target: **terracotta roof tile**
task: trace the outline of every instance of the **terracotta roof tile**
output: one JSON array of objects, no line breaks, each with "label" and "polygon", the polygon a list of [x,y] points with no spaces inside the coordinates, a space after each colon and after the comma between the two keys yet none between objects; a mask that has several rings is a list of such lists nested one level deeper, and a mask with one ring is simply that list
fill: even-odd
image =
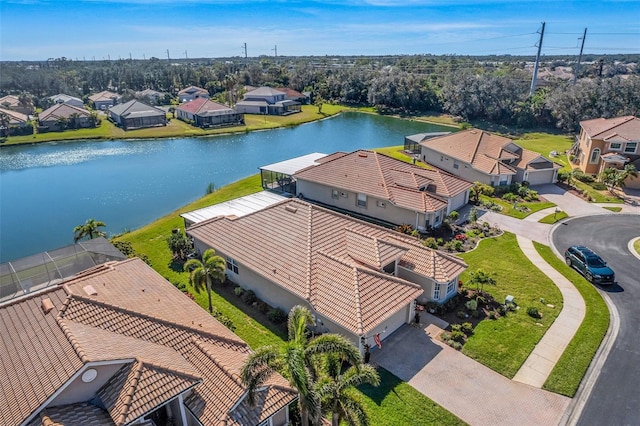
[{"label": "terracotta roof tile", "polygon": [[212,101],[207,98],[198,98],[184,103],[177,108],[179,110],[183,110],[187,112],[200,115],[201,114],[205,114],[212,111],[219,112],[228,111],[235,112],[234,110],[225,105],[218,103]]},{"label": "terracotta roof tile", "polygon": [[39,416],[30,423],[29,426],[113,426],[114,424],[108,412],[99,407],[84,402],[80,403],[60,406],[48,408],[42,411]]},{"label": "terracotta roof tile", "polygon": [[82,117],[88,117],[91,115],[90,112],[84,109],[76,107],[72,105],[66,104],[56,104],[42,112],[38,117],[39,121],[55,120],[59,118],[64,118],[69,119],[71,115],[76,114]]},{"label": "terracotta roof tile", "polygon": [[631,141],[636,141],[640,140],[640,118],[632,116],[624,116],[608,119],[600,118],[589,120],[581,121],[580,125],[591,138],[596,139],[605,139],[609,138],[614,134],[624,139]]},{"label": "terracotta roof tile", "polygon": [[104,91],[97,93],[90,96],[89,97],[90,100],[95,102],[98,101],[108,101],[121,98],[121,96],[115,93],[108,91]]}]

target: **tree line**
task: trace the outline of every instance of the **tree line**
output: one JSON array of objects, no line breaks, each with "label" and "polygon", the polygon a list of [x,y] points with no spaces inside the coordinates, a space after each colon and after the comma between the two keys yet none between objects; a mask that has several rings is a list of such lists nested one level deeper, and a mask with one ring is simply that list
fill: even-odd
[{"label": "tree line", "polygon": [[[0,95],[13,94],[31,97],[36,106],[47,107],[47,97],[60,93],[86,98],[92,93],[104,90],[111,90],[132,97],[133,92],[149,88],[174,95],[181,89],[193,85],[207,89],[212,97],[220,100],[237,99],[244,86],[260,86],[289,87],[296,90],[310,92],[314,98],[348,105],[373,106],[382,112],[413,113],[429,111],[452,114],[466,121],[481,120],[524,128],[557,127],[565,131],[577,131],[579,121],[590,118],[637,114],[640,109],[640,68],[631,61],[638,61],[638,55],[624,55],[625,64],[616,56],[595,57],[581,67],[577,83],[548,76],[541,80],[533,96],[529,96],[532,73],[529,57],[474,57],[417,55],[390,57],[305,57],[301,58],[273,57],[188,60],[159,60],[75,61],[64,58],[53,59],[43,62],[4,62],[0,64]],[[560,57],[547,59],[541,68],[550,72],[559,67],[576,68],[574,63]]]}]

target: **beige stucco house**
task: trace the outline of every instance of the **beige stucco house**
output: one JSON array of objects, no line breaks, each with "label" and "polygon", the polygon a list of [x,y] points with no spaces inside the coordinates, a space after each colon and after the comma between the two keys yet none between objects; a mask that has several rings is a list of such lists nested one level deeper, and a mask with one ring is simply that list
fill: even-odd
[{"label": "beige stucco house", "polygon": [[206,98],[200,98],[186,102],[181,105],[176,109],[178,119],[193,121],[193,124],[200,127],[211,127],[239,125],[244,124],[244,114],[240,113],[234,109],[222,104],[210,100]]},{"label": "beige stucco house", "polygon": [[70,104],[62,103],[57,103],[39,114],[38,119],[40,127],[50,131],[54,131],[61,130],[60,120],[65,119],[67,128],[86,128],[95,125],[95,120],[92,120],[90,112],[85,109],[74,106]]},{"label": "beige stucco house", "polygon": [[513,140],[478,129],[471,129],[439,137],[430,138],[420,142],[422,160],[429,164],[472,182],[477,181],[494,186],[508,185],[514,182],[521,182],[525,181],[532,185],[555,183],[561,165],[557,164],[537,153],[523,148],[516,144]]},{"label": "beige stucco house", "polygon": [[296,305],[306,305],[315,316],[317,323],[332,332],[346,336],[363,350],[365,343],[373,346],[376,333],[383,339],[413,318],[416,298],[420,301],[434,300],[442,303],[456,294],[459,276],[467,267],[460,258],[426,248],[414,238],[374,225],[298,199],[288,199],[256,212],[239,217],[231,216],[213,218],[191,226],[187,231],[199,252],[212,248],[226,259],[228,278],[243,287],[254,291],[259,298],[286,311]]},{"label": "beige stucco house", "polygon": [[348,211],[394,225],[409,224],[418,229],[427,229],[439,226],[449,213],[467,204],[472,183],[451,174],[435,168],[427,169],[404,162],[376,152],[365,150],[359,150],[351,153],[336,153],[318,160],[317,164],[306,168],[294,174],[296,195],[330,207]]},{"label": "beige stucco house", "polygon": [[[632,116],[625,116],[609,119],[599,118],[580,122],[581,129],[579,138],[570,151],[573,156],[573,162],[581,171],[588,174],[597,175],[607,168],[621,169],[629,162],[640,166],[640,118]],[[626,187],[640,188],[640,178],[630,178],[626,183]]]},{"label": "beige stucco house", "polygon": [[103,91],[92,95],[88,98],[91,102],[93,104],[93,108],[97,110],[106,110],[115,105],[119,103],[122,97],[119,95],[110,91]]},{"label": "beige stucco house", "polygon": [[248,345],[138,258],[100,265],[83,272],[61,284],[0,305],[0,322],[3,326],[0,361],[0,417],[2,424],[28,426],[53,425],[94,425],[109,426],[172,424],[178,426],[225,425],[261,425],[280,426],[289,424],[288,405],[298,396],[282,376],[273,375],[258,392],[255,407],[248,403],[246,390],[238,378],[241,367],[251,352]]},{"label": "beige stucco house", "polygon": [[22,114],[29,115],[34,113],[35,109],[34,105],[30,102],[26,103],[21,102],[19,96],[8,95],[0,98],[0,107],[7,110],[11,110]]},{"label": "beige stucco house", "polygon": [[111,107],[108,112],[111,120],[117,125],[125,130],[129,130],[152,127],[167,126],[167,120],[165,111],[161,109],[144,103],[135,99],[128,101],[128,102]]}]

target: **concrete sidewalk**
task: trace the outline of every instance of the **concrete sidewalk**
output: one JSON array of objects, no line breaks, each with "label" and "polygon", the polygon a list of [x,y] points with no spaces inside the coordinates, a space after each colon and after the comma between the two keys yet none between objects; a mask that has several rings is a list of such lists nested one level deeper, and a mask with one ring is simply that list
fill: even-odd
[{"label": "concrete sidewalk", "polygon": [[507,216],[499,213],[478,209],[478,222],[487,222],[494,226],[496,226],[505,231],[511,232],[517,235],[521,235],[531,240],[538,242],[542,244],[549,245],[549,236],[552,226],[548,224],[544,224],[536,222],[527,221]]},{"label": "concrete sidewalk", "polygon": [[542,387],[557,362],[580,326],[586,314],[586,305],[581,295],[571,282],[549,265],[537,252],[531,240],[517,235],[518,244],[523,252],[532,263],[554,282],[561,292],[563,300],[563,306],[562,310],[554,322],[536,346],[515,376],[513,380],[528,384],[537,387]]}]

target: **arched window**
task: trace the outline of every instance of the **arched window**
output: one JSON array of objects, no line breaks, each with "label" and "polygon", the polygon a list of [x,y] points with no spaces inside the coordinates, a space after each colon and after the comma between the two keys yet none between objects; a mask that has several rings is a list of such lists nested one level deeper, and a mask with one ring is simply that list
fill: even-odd
[{"label": "arched window", "polygon": [[599,148],[595,148],[592,152],[591,154],[590,163],[594,163],[594,164],[599,162],[600,154],[600,150]]}]

